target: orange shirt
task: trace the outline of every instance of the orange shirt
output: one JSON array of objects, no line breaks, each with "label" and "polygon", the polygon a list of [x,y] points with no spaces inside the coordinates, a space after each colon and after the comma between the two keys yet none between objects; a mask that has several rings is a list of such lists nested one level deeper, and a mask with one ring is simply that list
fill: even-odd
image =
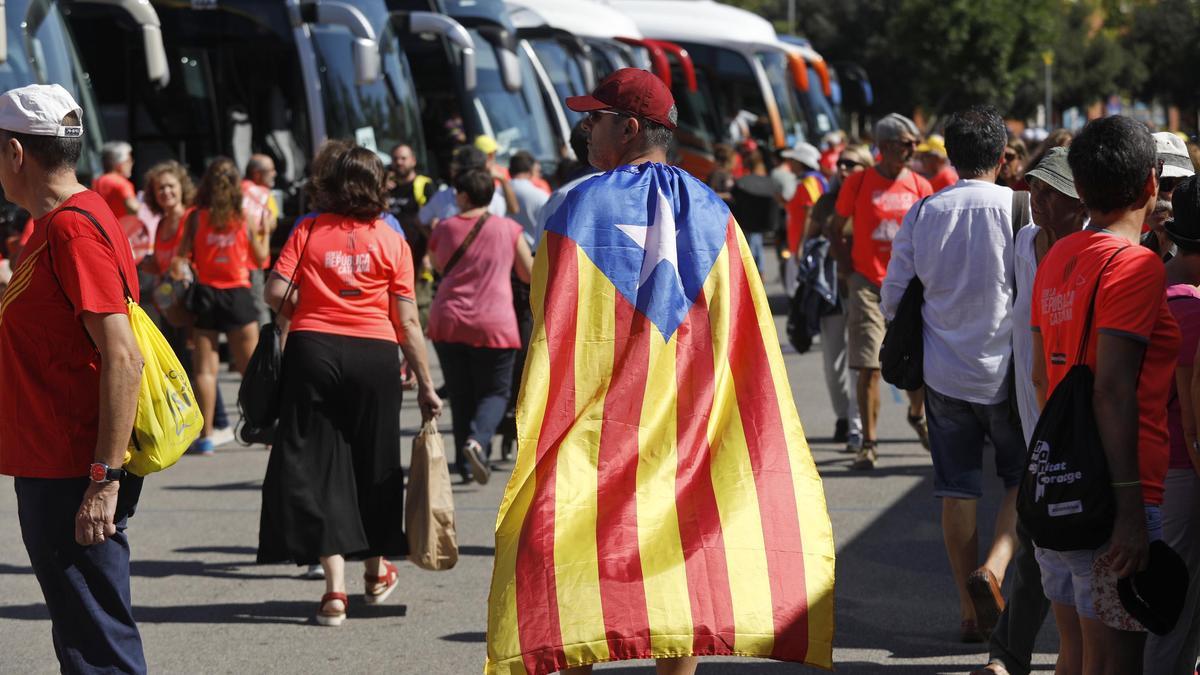
[{"label": "orange shirt", "polygon": [[958,182],[959,176],[953,166],[947,165],[930,179],[931,187],[935,193]]},{"label": "orange shirt", "polygon": [[1075,362],[1082,339],[1082,331],[1099,271],[1116,250],[1127,246],[1109,264],[1097,289],[1093,323],[1084,362],[1095,371],[1098,332],[1144,341],[1146,349],[1138,381],[1136,399],[1139,414],[1138,449],[1139,472],[1145,503],[1161,504],[1169,458],[1168,405],[1181,338],[1179,327],[1168,307],[1165,290],[1165,270],[1156,253],[1108,233],[1086,230],[1065,237],[1052,247],[1038,268],[1034,283],[1031,327],[1042,335],[1048,386],[1051,393]]},{"label": "orange shirt", "polygon": [[109,207],[114,215],[118,218],[128,213],[125,202],[128,198],[136,196],[136,190],[133,183],[122,175],[110,172],[102,174],[93,181],[92,190],[98,193]]},{"label": "orange shirt", "polygon": [[365,223],[335,214],[321,214],[298,225],[280,253],[274,272],[286,279],[294,279],[299,290],[299,299],[292,318],[290,331],[308,331],[402,343],[391,319],[391,307],[393,295],[415,301],[413,263],[410,249],[402,236],[381,220]]},{"label": "orange shirt", "polygon": [[161,220],[157,229],[153,249],[155,273],[160,274],[165,274],[169,271],[172,261],[177,254],[185,233],[187,220],[194,209],[188,209],[181,217],[174,234],[170,238],[165,237],[165,229]]},{"label": "orange shirt", "polygon": [[192,251],[192,259],[197,281],[204,285],[219,289],[250,288],[249,267],[252,261],[249,238],[244,222],[239,219],[226,224],[224,229],[218,230],[209,225],[209,209],[198,209],[198,221]]},{"label": "orange shirt", "polygon": [[835,208],[839,215],[853,219],[852,259],[854,270],[876,286],[881,286],[890,258],[893,240],[907,211],[920,199],[930,195],[933,191],[929,181],[910,170],[905,169],[897,179],[888,179],[874,167],[851,174],[845,181],[839,193]]}]

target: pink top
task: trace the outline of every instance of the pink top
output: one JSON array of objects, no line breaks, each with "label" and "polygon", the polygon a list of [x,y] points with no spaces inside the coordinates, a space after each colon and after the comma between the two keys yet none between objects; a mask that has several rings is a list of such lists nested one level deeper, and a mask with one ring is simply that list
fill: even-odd
[{"label": "pink top", "polygon": [[[508,218],[490,215],[475,239],[450,273],[442,278],[430,309],[428,333],[431,340],[487,348],[520,348],[520,340],[513,302],[511,282],[517,242],[523,231],[521,225]],[[444,267],[472,229],[477,219],[457,215],[438,222],[432,233],[428,245],[429,254],[439,268]]]},{"label": "pink top", "polygon": [[[1200,290],[1188,284],[1175,284],[1167,287],[1168,307],[1179,325],[1182,336],[1178,358],[1178,366],[1194,366],[1197,347],[1200,342]],[[1168,404],[1168,420],[1170,456],[1169,469],[1191,469],[1192,465],[1187,451],[1181,419],[1180,401],[1174,380],[1172,380],[1171,394]]]}]

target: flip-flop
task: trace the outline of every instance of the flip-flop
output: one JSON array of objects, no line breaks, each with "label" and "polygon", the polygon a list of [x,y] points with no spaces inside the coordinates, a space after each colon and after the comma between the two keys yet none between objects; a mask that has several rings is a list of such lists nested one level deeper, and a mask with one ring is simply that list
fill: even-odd
[{"label": "flip-flop", "polygon": [[[364,601],[368,604],[375,605],[383,603],[398,586],[398,571],[397,567],[384,559],[383,563],[385,574],[377,576],[364,573],[364,579],[367,585],[364,591]],[[384,588],[374,594],[369,587],[379,584],[385,584]]]}]

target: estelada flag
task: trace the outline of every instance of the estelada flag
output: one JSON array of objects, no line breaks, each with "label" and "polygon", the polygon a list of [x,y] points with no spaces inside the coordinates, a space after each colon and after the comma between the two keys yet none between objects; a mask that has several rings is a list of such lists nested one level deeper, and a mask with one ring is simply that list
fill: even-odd
[{"label": "estelada flag", "polygon": [[676,168],[648,163],[599,175],[577,186],[550,219],[536,256],[531,297],[535,323],[517,408],[518,458],[498,514],[493,578],[489,601],[487,674],[546,673],[584,664],[616,660],[695,655],[742,655],[832,666],[834,547],[821,481],[811,458],[788,383],[771,312],[747,245],[725,204],[703,184]]}]

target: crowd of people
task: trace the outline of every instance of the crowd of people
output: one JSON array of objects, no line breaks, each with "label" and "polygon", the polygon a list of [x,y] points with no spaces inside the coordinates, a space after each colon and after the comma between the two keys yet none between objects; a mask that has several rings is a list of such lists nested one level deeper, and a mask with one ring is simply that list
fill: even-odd
[{"label": "crowd of people", "polygon": [[[931,457],[944,541],[959,605],[959,635],[964,642],[988,642],[990,662],[975,673],[1029,673],[1035,636],[1051,611],[1060,637],[1057,673],[1191,673],[1200,654],[1200,371],[1200,182],[1184,139],[1120,116],[1092,121],[1077,135],[1054,131],[1031,152],[994,108],[977,107],[951,115],[938,134],[926,134],[909,118],[891,113],[875,123],[868,142],[836,137],[767,154],[752,142],[716,146],[708,185],[732,212],[761,271],[773,238],[785,295],[794,297],[819,287],[825,303],[810,303],[836,422],[833,437],[850,454],[852,471],[878,466],[882,343],[914,279],[921,282],[924,387],[908,391],[906,420]],[[406,554],[399,419],[404,391],[415,390],[423,421],[437,417],[448,398],[457,472],[463,482],[489,482],[495,437],[511,439],[516,392],[532,327],[529,302],[533,260],[550,216],[597,169],[581,161],[553,192],[533,155],[516,151],[502,167],[496,141],[484,135],[454,150],[447,185],[420,172],[412,147],[399,143],[387,156],[343,141],[327,141],[312,162],[306,205],[274,261],[269,244],[281,219],[271,158],[254,154],[242,168],[223,156],[211,161],[197,183],[178,161],[155,164],[135,187],[131,146],[118,142],[104,146],[104,172],[87,190],[75,180],[70,129],[80,129],[79,108],[59,87],[34,90],[37,106],[18,107],[11,92],[0,103],[0,180],[9,199],[30,211],[30,226],[17,246],[58,257],[21,256],[0,309],[0,359],[36,350],[32,320],[60,325],[98,392],[117,385],[135,363],[125,330],[105,320],[125,305],[116,270],[126,275],[190,373],[205,423],[192,453],[211,456],[231,422],[217,384],[223,335],[234,371],[244,372],[264,322],[287,324],[279,419],[264,485],[258,561],[304,563],[326,582],[316,621],[334,627],[347,618],[346,559],[363,560],[366,602],[383,603],[399,581],[392,558]],[[102,449],[53,435],[63,426],[48,418],[37,432],[11,424],[0,393],[0,472],[72,480],[54,487],[18,477],[17,490],[27,547],[50,606],[60,661],[85,664],[102,656],[127,671],[146,670],[129,608],[127,548],[88,546],[111,539],[120,542],[141,482],[126,475],[119,496],[109,480],[74,479],[75,464],[119,466],[125,443],[112,433],[130,413],[129,401],[104,399],[86,422]],[[1114,504],[1110,539],[1095,550],[1060,550],[1037,539],[1017,509],[1042,411],[1078,363],[1095,376],[1090,394]],[[1105,600],[1104,579],[1159,569],[1163,555],[1160,541],[1185,562],[1190,580],[1174,629],[1147,635],[1144,618]],[[987,447],[1004,488],[987,554],[980,561],[978,513]],[[72,542],[31,537],[55,516],[73,521],[78,569],[55,566],[55,556]],[[589,157],[588,133],[612,112],[597,109],[573,130],[574,155]],[[13,458],[3,446],[72,447],[73,457]],[[69,206],[94,214],[105,231],[130,245],[110,249]],[[88,569],[109,570],[126,569],[97,588],[84,582]],[[445,383],[439,389],[431,375],[425,341],[436,351]],[[3,378],[29,384],[33,375],[7,364]],[[65,397],[66,383],[50,379],[44,397]],[[99,648],[88,634],[99,624],[111,637]],[[84,331],[67,330],[82,312]],[[38,313],[13,311],[37,301]]]}]

